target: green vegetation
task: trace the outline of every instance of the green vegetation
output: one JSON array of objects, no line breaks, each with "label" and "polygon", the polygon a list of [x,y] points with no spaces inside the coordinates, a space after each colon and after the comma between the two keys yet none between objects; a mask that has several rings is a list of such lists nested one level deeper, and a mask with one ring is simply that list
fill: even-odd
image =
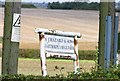
[{"label": "green vegetation", "polygon": [[19,52],[19,57],[26,58],[39,58],[39,49],[20,49]]},{"label": "green vegetation", "polygon": [[120,33],[119,31],[118,38],[118,48],[120,54]]},{"label": "green vegetation", "polygon": [[2,43],[3,38],[1,36],[0,39],[0,43]]},{"label": "green vegetation", "polygon": [[[39,49],[20,49],[19,53],[19,57],[26,58],[39,58],[40,57],[39,53]],[[96,52],[98,51],[94,50],[79,50],[79,56],[80,60],[96,60]]]},{"label": "green vegetation", "polygon": [[96,60],[96,56],[97,52],[96,50],[79,50],[78,54],[79,52],[79,56],[80,60]]},{"label": "green vegetation", "polygon": [[120,69],[114,68],[109,69],[108,71],[104,71],[101,69],[98,70],[92,69],[91,72],[81,72],[79,71],[76,75],[74,72],[68,73],[68,74],[65,78],[62,74],[62,69],[63,71],[64,67],[61,67],[55,66],[55,70],[60,70],[60,74],[55,76],[46,76],[46,77],[31,75],[27,75],[27,76],[19,74],[20,75],[2,75],[1,77],[2,81],[120,81]]},{"label": "green vegetation", "polygon": [[[0,58],[2,55],[2,49],[0,47]],[[0,37],[0,43],[2,43],[2,39],[4,38]]]},{"label": "green vegetation", "polygon": [[67,9],[80,10],[99,10],[99,3],[95,2],[90,3],[82,2],[65,2],[61,3],[57,2],[52,2],[54,3],[49,3],[48,6],[49,9]]},{"label": "green vegetation", "polygon": [[0,57],[2,57],[2,49],[0,49]]},{"label": "green vegetation", "polygon": [[32,4],[22,4],[22,6],[20,7],[25,8],[35,8],[37,7]]}]

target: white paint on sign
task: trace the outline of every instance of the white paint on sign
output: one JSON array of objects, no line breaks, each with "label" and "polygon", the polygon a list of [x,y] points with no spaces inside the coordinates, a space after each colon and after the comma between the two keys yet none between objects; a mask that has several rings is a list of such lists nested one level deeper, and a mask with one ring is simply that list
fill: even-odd
[{"label": "white paint on sign", "polygon": [[45,51],[48,52],[59,53],[63,53],[66,54],[64,53],[70,54],[74,54],[74,38],[72,37],[68,37],[53,35],[47,35],[46,33],[45,38]]},{"label": "white paint on sign", "polygon": [[11,41],[13,42],[19,42],[20,40],[20,14],[14,13],[13,20],[13,22],[12,32]]}]

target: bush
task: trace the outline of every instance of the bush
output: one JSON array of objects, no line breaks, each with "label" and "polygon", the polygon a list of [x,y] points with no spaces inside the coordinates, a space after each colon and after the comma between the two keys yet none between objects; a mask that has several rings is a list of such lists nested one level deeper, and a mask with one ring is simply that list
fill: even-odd
[{"label": "bush", "polygon": [[[39,49],[20,49],[19,53],[19,57],[28,58],[40,58],[40,54]],[[79,56],[80,60],[95,60],[96,58],[96,51],[95,50],[91,50],[85,51],[87,50],[83,51],[79,50]]]}]

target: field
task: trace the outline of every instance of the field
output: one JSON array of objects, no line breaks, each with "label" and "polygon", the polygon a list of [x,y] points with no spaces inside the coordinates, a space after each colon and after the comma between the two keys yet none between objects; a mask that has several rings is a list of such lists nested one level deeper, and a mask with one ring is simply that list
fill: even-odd
[{"label": "field", "polygon": [[[99,24],[99,13],[98,11],[74,10],[59,10],[41,9],[22,9],[21,22],[21,29],[20,34],[21,32],[20,41],[20,48],[30,48],[34,49],[35,48],[39,48],[39,44],[38,35],[34,32],[35,28],[42,28],[53,29],[70,32],[78,32],[82,34],[82,38],[79,41],[79,49],[82,50],[95,50],[98,43]],[[0,8],[0,37],[3,36],[4,13],[3,14],[4,10],[3,8]],[[120,27],[119,30],[120,32]]]},{"label": "field", "polygon": [[[86,11],[78,10],[80,11],[74,10],[57,10],[39,9],[22,9],[21,22],[21,33],[20,48],[39,48],[38,42],[39,43],[38,39],[38,35],[34,32],[35,28],[42,28],[53,29],[70,32],[78,32],[82,34],[82,38],[79,41],[79,49],[84,50],[92,50],[96,49],[97,44],[98,40],[98,25],[99,21],[98,20],[99,16],[99,12],[97,11]],[[2,23],[0,23],[0,36],[3,36],[3,21],[4,19],[3,14],[4,10],[2,9],[0,9],[0,21],[2,21]]]}]

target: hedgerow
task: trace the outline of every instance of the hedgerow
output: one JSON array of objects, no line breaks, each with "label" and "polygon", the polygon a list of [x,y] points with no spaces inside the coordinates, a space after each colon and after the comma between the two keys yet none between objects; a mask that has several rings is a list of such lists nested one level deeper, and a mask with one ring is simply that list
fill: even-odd
[{"label": "hedgerow", "polygon": [[35,8],[37,7],[32,4],[22,4],[21,7],[24,8]]},{"label": "hedgerow", "polygon": [[[19,57],[26,58],[40,58],[40,56],[39,49],[20,49],[19,53]],[[95,60],[96,58],[96,52],[98,51],[94,50],[79,50],[79,56],[80,60]]]},{"label": "hedgerow", "polygon": [[120,70],[117,68],[112,68],[108,70],[105,70],[107,71],[101,69],[97,70],[95,70],[95,69],[90,72],[80,72],[76,74],[73,72],[69,73],[68,76],[65,77],[60,75],[52,76],[48,76],[44,77],[42,76],[28,75],[17,74],[19,75],[15,74],[17,75],[2,75],[1,77],[1,81],[120,81]]}]

